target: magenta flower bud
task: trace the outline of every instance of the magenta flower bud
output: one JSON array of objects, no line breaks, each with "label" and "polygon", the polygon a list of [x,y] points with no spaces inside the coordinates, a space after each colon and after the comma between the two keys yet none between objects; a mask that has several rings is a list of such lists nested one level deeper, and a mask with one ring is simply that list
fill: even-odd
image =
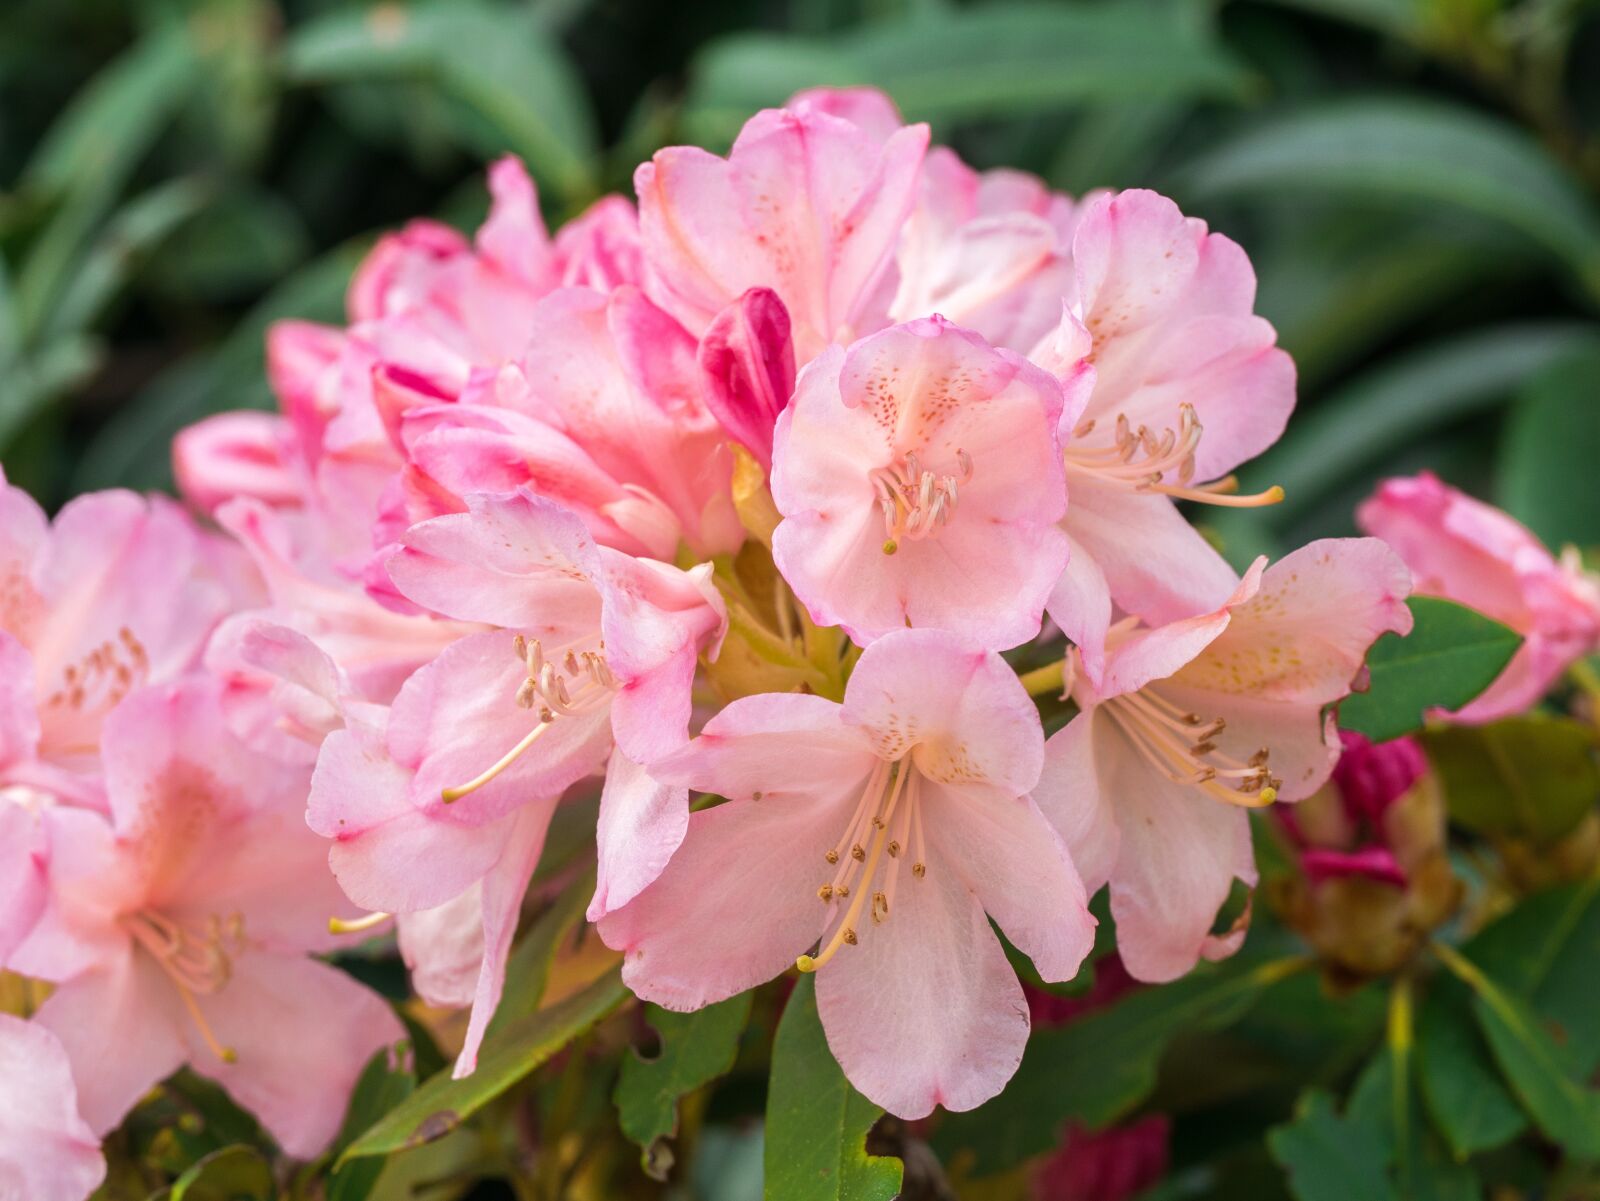
[{"label": "magenta flower bud", "polygon": [[1389,848],[1377,845],[1368,845],[1352,851],[1344,851],[1320,848],[1307,850],[1301,854],[1300,864],[1307,877],[1315,884],[1332,879],[1358,877],[1376,880],[1402,887],[1406,884],[1406,874]]},{"label": "magenta flower bud", "polygon": [[1346,813],[1354,820],[1378,821],[1393,802],[1406,793],[1427,770],[1427,761],[1419,744],[1409,736],[1375,744],[1359,733],[1341,729],[1340,736],[1344,749],[1332,777],[1342,799]]},{"label": "magenta flower bud", "polygon": [[778,416],[787,406],[794,391],[796,370],[789,312],[773,290],[755,286],[715,316],[700,343],[698,360],[705,387],[706,403],[730,436],[753,454],[769,470],[773,451],[773,429]]}]

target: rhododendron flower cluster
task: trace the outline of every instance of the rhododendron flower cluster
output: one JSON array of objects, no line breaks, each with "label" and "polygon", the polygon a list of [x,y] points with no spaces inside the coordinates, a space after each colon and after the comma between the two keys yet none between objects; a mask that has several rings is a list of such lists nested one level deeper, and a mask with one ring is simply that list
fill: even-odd
[{"label": "rhododendron flower cluster", "polygon": [[[1294,405],[1294,368],[1254,309],[1254,275],[1242,249],[1151,191],[1059,196],[1017,172],[975,172],[872,90],[812,92],[750,119],[725,159],[695,148],[664,149],[636,172],[637,203],[611,196],[551,236],[524,168],[508,158],[490,170],[491,210],[473,240],[426,221],[381,240],[351,282],[345,328],[285,322],[268,339],[279,414],[223,414],[177,439],[176,473],[189,507],[112,492],[76,500],[51,523],[15,488],[0,496],[0,966],[56,986],[29,1026],[0,1025],[0,1060],[46,1083],[30,1196],[79,1197],[96,1181],[94,1142],[179,1064],[216,1080],[298,1158],[326,1149],[362,1063],[403,1034],[386,1005],[317,955],[393,929],[423,999],[473,1010],[454,1073],[473,1073],[548,826],[581,781],[601,779],[588,914],[637,997],[691,1011],[793,970],[812,974],[829,1049],[859,1092],[904,1119],[977,1106],[1007,1084],[1029,1039],[1029,1005],[1002,938],[1046,981],[1071,980],[1095,940],[1088,899],[1104,885],[1130,976],[1164,982],[1238,948],[1246,928],[1214,929],[1235,882],[1256,883],[1249,810],[1316,796],[1340,760],[1337,714],[1376,639],[1409,630],[1411,582],[1454,596],[1485,580],[1529,643],[1504,703],[1597,633],[1593,589],[1434,481],[1394,483],[1363,512],[1374,538],[1319,541],[1238,575],[1190,521],[1207,505],[1270,505],[1279,491],[1240,497],[1230,473],[1278,439]],[[1048,739],[1036,698],[1076,711]],[[1430,521],[1466,545],[1428,554]]]}]

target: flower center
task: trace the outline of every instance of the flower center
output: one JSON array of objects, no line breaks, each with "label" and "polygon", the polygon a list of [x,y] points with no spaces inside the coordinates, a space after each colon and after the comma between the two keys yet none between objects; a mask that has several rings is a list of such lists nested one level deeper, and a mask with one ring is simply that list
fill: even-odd
[{"label": "flower center", "polygon": [[916,881],[926,877],[926,855],[920,812],[920,776],[908,755],[897,761],[880,760],[874,769],[839,842],[824,855],[827,863],[836,869],[831,879],[817,889],[818,898],[831,909],[830,919],[836,920],[832,933],[816,956],[800,955],[795,964],[801,972],[814,972],[832,959],[844,945],[857,945],[857,926],[870,897],[870,917],[875,925],[887,920],[894,902],[901,858],[908,848],[912,851],[911,875]]},{"label": "flower center", "polygon": [[608,704],[619,685],[607,662],[603,637],[587,636],[548,650],[539,639],[517,634],[512,642],[515,655],[526,666],[526,675],[514,696],[517,707],[538,711],[539,723],[504,756],[475,778],[462,785],[442,790],[443,802],[451,803],[486,785],[519,759],[558,718],[590,714]]},{"label": "flower center", "polygon": [[[1093,475],[1100,483],[1127,491],[1156,492],[1178,499],[1227,507],[1258,507],[1278,503],[1285,495],[1277,484],[1261,493],[1247,496],[1231,495],[1237,491],[1237,479],[1231,476],[1206,484],[1192,485],[1195,468],[1195,453],[1204,431],[1191,404],[1180,404],[1178,429],[1167,428],[1158,436],[1141,424],[1134,430],[1124,413],[1117,416],[1112,446],[1084,446],[1079,443],[1097,427],[1095,419],[1086,420],[1073,430],[1073,440],[1064,451],[1065,466]],[[1167,482],[1170,475],[1177,483]]]},{"label": "flower center", "polygon": [[148,676],[149,658],[146,649],[129,628],[124,625],[114,639],[106,639],[76,661],[66,665],[62,670],[60,687],[48,696],[45,703],[47,708],[69,711],[72,715],[91,716],[109,711]]},{"label": "flower center", "polygon": [[1244,763],[1221,751],[1213,739],[1226,728],[1222,718],[1207,720],[1191,712],[1186,712],[1147,688],[1104,701],[1103,707],[1143,756],[1164,777],[1176,783],[1193,785],[1213,798],[1231,804],[1253,807],[1273,803],[1283,782],[1271,774],[1268,748],[1263,747]]},{"label": "flower center", "polygon": [[974,473],[973,460],[964,450],[956,449],[957,468],[954,473],[941,474],[924,468],[915,452],[909,452],[901,459],[889,466],[875,469],[869,473],[883,515],[885,532],[884,554],[895,554],[901,539],[919,539],[927,537],[949,521],[956,508],[960,488],[970,482]]},{"label": "flower center", "polygon": [[224,1063],[233,1063],[238,1058],[235,1051],[219,1042],[200,1009],[195,996],[217,994],[227,985],[232,976],[233,957],[246,949],[244,919],[237,911],[224,917],[212,913],[201,926],[177,922],[150,908],[125,917],[123,924],[135,941],[148,951],[173,984],[207,1046]]}]

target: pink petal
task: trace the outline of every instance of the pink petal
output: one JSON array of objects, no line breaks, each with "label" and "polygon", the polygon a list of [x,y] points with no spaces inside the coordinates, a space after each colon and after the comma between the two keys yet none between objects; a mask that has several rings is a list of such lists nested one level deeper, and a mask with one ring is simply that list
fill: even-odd
[{"label": "pink petal", "polygon": [[345,894],[359,907],[373,911],[404,912],[433,908],[448,902],[483,877],[497,859],[501,844],[498,826],[492,822],[472,826],[453,819],[448,810],[414,807],[406,795],[411,773],[346,730],[330,734],[322,746],[308,802],[307,822],[314,831],[335,841],[328,851],[328,863]]},{"label": "pink petal", "polygon": [[1063,527],[1086,556],[1097,564],[1118,607],[1155,625],[1221,607],[1233,591],[1238,579],[1219,554],[1181,514],[1170,499],[1158,494],[1132,492],[1104,485],[1085,472],[1068,469],[1068,505]]},{"label": "pink petal", "polygon": [[0,1014],[0,1195],[20,1201],[81,1201],[99,1188],[106,1175],[106,1164],[97,1139],[78,1113],[75,1087],[66,1054],[55,1036],[45,1026]]},{"label": "pink petal", "polygon": [[1092,896],[1110,878],[1117,859],[1120,840],[1114,797],[1103,787],[1097,767],[1094,736],[1095,722],[1091,711],[1078,714],[1046,742],[1044,765],[1039,782],[1032,794],[1035,803],[1065,843],[1087,893]]},{"label": "pink petal", "polygon": [[606,292],[624,284],[641,285],[645,275],[636,209],[630,201],[620,196],[612,195],[601,198],[582,214],[562,227],[555,236],[558,255],[563,265],[562,285],[580,286]]},{"label": "pink petal", "polygon": [[830,801],[863,784],[878,760],[863,733],[841,722],[840,705],[815,695],[774,693],[750,696],[734,700],[709,720],[698,739],[651,765],[651,774],[660,781],[680,784],[736,800],[806,798],[808,802]]},{"label": "pink petal", "polygon": [[[1093,945],[1095,920],[1088,912],[1086,891],[1063,840],[1030,797],[1008,797],[997,791],[979,802],[955,788],[926,787],[920,796],[929,837],[937,850],[933,854],[949,870],[955,871],[1014,945],[1028,955],[1043,978],[1051,982],[1071,980]],[[914,877],[908,890],[899,894],[914,904],[921,900]],[[895,921],[905,906],[899,906],[888,920]]]},{"label": "pink petal", "polygon": [[290,1156],[309,1160],[322,1152],[337,1133],[357,1078],[373,1054],[405,1037],[405,1030],[382,999],[337,969],[312,959],[250,952],[234,958],[232,979],[219,991],[196,1000],[218,1042],[236,1052],[237,1062],[225,1064],[212,1053],[193,1022],[180,1026],[192,1068],[222,1085],[239,1104],[255,1115]]},{"label": "pink petal", "polygon": [[607,768],[596,833],[598,862],[596,890],[586,913],[592,923],[628,903],[658,877],[682,842],[690,822],[687,789],[652,779],[648,769],[630,760],[619,746],[613,751]]},{"label": "pink petal", "polygon": [[1043,759],[1043,739],[1037,710],[1013,671],[1000,656],[940,630],[907,630],[888,635],[864,650],[848,682],[841,717],[845,724],[861,729],[883,759],[898,759],[910,749],[917,769],[931,780],[962,788],[975,785],[986,796],[990,787],[1014,797],[1028,793],[1038,781]]},{"label": "pink petal", "polygon": [[598,625],[600,598],[593,581],[600,571],[595,545],[580,519],[568,509],[527,492],[470,496],[471,512],[436,518],[413,527],[406,535],[404,548],[389,560],[389,573],[404,595],[429,609],[466,620],[547,633],[563,643]]},{"label": "pink petal", "polygon": [[45,909],[49,847],[47,832],[41,817],[22,804],[0,797],[0,966],[4,966],[32,931]]},{"label": "pink petal", "polygon": [[91,1131],[100,1136],[115,1128],[146,1092],[181,1066],[187,1056],[179,1024],[188,1020],[173,985],[148,955],[136,952],[125,942],[122,949],[96,968],[58,986],[33,1019],[58,1037],[71,1065],[78,1092],[78,1109]]},{"label": "pink petal", "polygon": [[789,402],[795,385],[795,362],[788,314],[777,294],[766,288],[751,288],[713,319],[700,343],[697,358],[706,392],[706,403],[728,434],[753,454],[763,467],[771,468],[773,425]]},{"label": "pink petal", "polygon": [[1217,641],[1229,626],[1234,611],[1257,593],[1267,561],[1262,556],[1256,560],[1226,602],[1217,609],[1151,628],[1137,630],[1119,643],[1108,655],[1103,684],[1095,691],[1100,698],[1109,698],[1136,691],[1155,681],[1172,676]]},{"label": "pink petal", "polygon": [[1072,539],[1069,533],[1069,556],[1066,566],[1046,602],[1046,611],[1065,636],[1078,649],[1085,672],[1097,688],[1103,681],[1107,634],[1110,626],[1112,610],[1111,596],[1104,572],[1092,553]]},{"label": "pink petal", "polygon": [[34,661],[27,649],[8,633],[0,629],[0,768],[33,759],[38,747],[42,729],[37,708]]},{"label": "pink petal", "polygon": [[1114,798],[1121,838],[1116,864],[1111,876],[1111,910],[1117,925],[1119,955],[1134,978],[1156,983],[1174,979],[1194,968],[1207,944],[1216,915],[1229,896],[1234,878],[1253,886],[1257,879],[1247,815],[1242,808],[1211,799],[1193,786],[1172,783],[1156,771],[1109,721],[1099,720],[1092,735],[1102,795]]},{"label": "pink petal", "polygon": [[272,506],[293,506],[300,502],[303,483],[285,459],[291,435],[285,419],[274,414],[241,411],[219,414],[184,428],[174,439],[172,450],[175,476],[182,496],[199,510],[209,513],[225,501],[239,495],[250,496]]},{"label": "pink petal", "polygon": [[788,969],[820,936],[827,913],[816,892],[830,871],[823,855],[837,839],[867,775],[865,770],[849,790],[824,799],[787,795],[732,801],[691,815],[685,840],[661,876],[626,906],[603,917],[597,927],[607,945],[624,952],[623,979],[638,996],[677,1011],[691,1011],[763,983]]},{"label": "pink petal", "polygon": [[498,1006],[504,988],[506,965],[528,883],[538,862],[555,802],[527,805],[511,817],[504,832],[504,852],[481,884],[482,958],[475,987],[468,1029],[452,1074],[457,1079],[471,1074],[477,1067],[477,1055],[489,1023]]},{"label": "pink petal", "polygon": [[[397,946],[410,973],[413,990],[428,1005],[458,1009],[472,1003],[484,960],[484,925],[483,886],[481,880],[451,900],[433,908],[396,914]],[[502,821],[516,822],[515,815]]]},{"label": "pink petal", "polygon": [[555,257],[539,208],[536,188],[520,160],[508,154],[489,167],[488,184],[492,199],[490,213],[476,236],[476,245],[484,260],[535,290],[545,291],[557,284]]},{"label": "pink petal", "polygon": [[892,914],[880,924],[863,923],[857,946],[847,946],[817,972],[817,1001],[829,1046],[851,1083],[874,1103],[907,1120],[925,1117],[937,1104],[953,1111],[970,1110],[1000,1092],[1020,1062],[1030,1028],[1026,998],[977,898],[970,892],[949,860],[935,857],[922,880],[904,879]]}]

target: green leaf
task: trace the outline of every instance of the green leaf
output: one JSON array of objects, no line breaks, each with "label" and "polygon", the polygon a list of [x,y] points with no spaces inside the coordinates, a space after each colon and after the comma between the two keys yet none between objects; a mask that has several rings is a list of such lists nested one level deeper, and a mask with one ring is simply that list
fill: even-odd
[{"label": "green leaf", "polygon": [[[359,1135],[370,1128],[412,1094],[416,1087],[416,1074],[407,1062],[410,1057],[392,1048],[384,1048],[369,1060],[353,1091],[342,1128],[328,1155],[335,1162]],[[362,1159],[345,1163],[330,1174],[326,1191],[328,1201],[366,1201],[382,1172],[382,1160]]]},{"label": "green leaf", "polygon": [[1425,32],[1429,5],[1413,0],[1275,0],[1281,5],[1339,19],[1412,41],[1419,40]]},{"label": "green leaf", "polygon": [[1498,474],[1502,504],[1553,548],[1572,543],[1581,547],[1600,546],[1600,505],[1595,504],[1592,491],[1579,483],[1589,479],[1600,453],[1600,346],[1590,347],[1551,364],[1531,381],[1513,409],[1501,453]]},{"label": "green leaf", "polygon": [[685,119],[692,131],[710,140],[727,140],[757,108],[781,103],[800,88],[822,85],[870,84],[887,90],[910,118],[934,120],[1035,113],[1041,108],[1093,101],[1239,95],[1248,84],[1244,72],[1210,36],[1143,5],[1059,6],[1023,3],[999,3],[870,23],[831,37],[807,38],[789,35],[741,34],[715,41],[696,61]]},{"label": "green leaf", "polygon": [[1412,632],[1404,637],[1388,632],[1374,644],[1366,659],[1371,681],[1367,692],[1352,694],[1339,705],[1339,725],[1383,742],[1421,728],[1424,711],[1432,708],[1457,709],[1481,693],[1500,674],[1522,643],[1521,636],[1495,621],[1461,605],[1438,598],[1421,596],[1408,600],[1415,620]]},{"label": "green leaf", "polygon": [[644,1150],[647,1171],[652,1163],[652,1149],[657,1140],[677,1134],[679,1099],[725,1074],[733,1065],[750,1011],[752,994],[747,992],[688,1014],[673,1013],[653,1004],[646,1007],[646,1018],[660,1037],[660,1053],[647,1061],[635,1052],[624,1056],[614,1094],[621,1131]]},{"label": "green leaf", "polygon": [[1458,963],[1456,969],[1474,990],[1473,1009],[1493,1054],[1517,1098],[1543,1132],[1578,1157],[1591,1160],[1600,1158],[1600,1094],[1588,1089],[1570,1074],[1554,1041],[1528,1003],[1500,988],[1480,974],[1462,971]]},{"label": "green leaf", "polygon": [[1425,737],[1429,760],[1440,776],[1452,819],[1480,834],[1502,834],[1548,844],[1571,831],[1591,810],[1600,794],[1600,767],[1595,760],[1593,731],[1575,720],[1534,713],[1478,727],[1446,727],[1428,731]]},{"label": "green leaf", "polygon": [[1367,97],[1333,102],[1246,127],[1244,133],[1205,152],[1186,169],[1187,194],[1196,199],[1224,196],[1269,197],[1275,202],[1310,195],[1318,199],[1361,198],[1462,211],[1493,219],[1521,233],[1579,275],[1600,296],[1600,215],[1575,181],[1520,128],[1460,106],[1403,97]]},{"label": "green leaf", "polygon": [[1458,1159],[1503,1145],[1527,1127],[1526,1117],[1507,1091],[1471,1011],[1469,992],[1460,982],[1445,977],[1435,982],[1419,1012],[1417,1047],[1417,1083],[1433,1123]]},{"label": "green leaf", "polygon": [[617,973],[611,972],[554,1006],[523,1017],[508,1025],[492,1045],[487,1038],[475,1073],[461,1080],[451,1079],[447,1072],[432,1077],[346,1149],[339,1164],[363,1157],[385,1155],[442,1138],[485,1105],[537,1069],[560,1050],[612,1012],[628,995]]},{"label": "green leaf", "polygon": [[259,1151],[249,1146],[232,1146],[208,1155],[184,1172],[172,1185],[169,1196],[171,1201],[269,1201],[277,1194],[271,1167]]},{"label": "green leaf", "polygon": [[1318,1089],[1306,1093],[1297,1105],[1294,1121],[1269,1131],[1267,1142],[1271,1153],[1289,1174],[1291,1190],[1300,1201],[1345,1201],[1357,1197],[1372,1201],[1382,1201],[1394,1195],[1385,1167],[1386,1151],[1382,1120],[1374,1115],[1339,1115],[1330,1095]]},{"label": "green leaf", "polygon": [[1181,980],[1135,993],[1105,1009],[1052,1030],[1034,1032],[1019,1069],[1000,1095],[973,1112],[947,1115],[934,1136],[934,1147],[947,1162],[959,1154],[970,1153],[975,1176],[1003,1171],[1058,1144],[1061,1124],[1071,1117],[1092,1128],[1104,1126],[1135,1108],[1152,1091],[1161,1057],[1172,1038],[1200,1027],[1217,1029],[1241,1017],[1267,987],[1304,966],[1300,958],[1259,963],[1237,958],[1219,966],[1203,965]]},{"label": "green leaf", "polygon": [[458,0],[334,10],[304,23],[290,36],[285,53],[286,74],[295,82],[317,84],[386,80],[430,82],[460,104],[466,117],[459,128],[464,139],[486,154],[509,150],[521,155],[538,178],[571,203],[591,196],[597,137],[580,80],[559,44],[551,39],[539,18],[525,7]]},{"label": "green leaf", "polygon": [[856,1092],[838,1067],[827,1044],[816,1007],[814,977],[803,974],[787,1002],[774,1041],[766,1115],[764,1200],[769,1201],[891,1201],[900,1191],[904,1167],[898,1159],[868,1155],[865,1146],[866,1135],[883,1111]]}]

